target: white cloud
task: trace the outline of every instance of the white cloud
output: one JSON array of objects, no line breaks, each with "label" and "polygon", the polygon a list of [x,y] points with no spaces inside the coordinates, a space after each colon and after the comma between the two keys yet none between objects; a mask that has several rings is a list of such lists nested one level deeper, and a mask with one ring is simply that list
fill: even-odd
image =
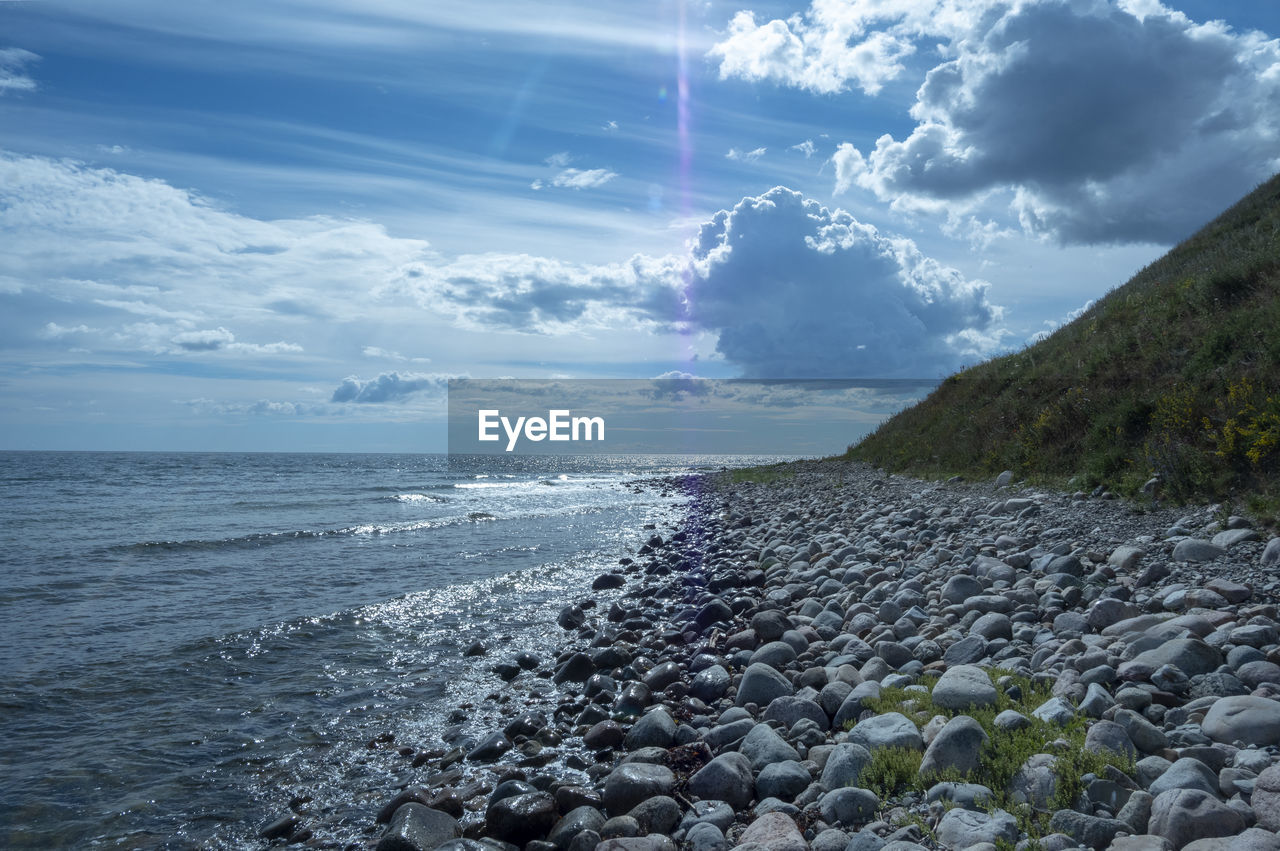
[{"label": "white cloud", "polygon": [[615,120],[611,120],[602,125],[602,129],[607,132],[615,132],[619,130],[619,123]]},{"label": "white cloud", "polygon": [[424,391],[442,392],[451,376],[438,374],[410,373],[393,372],[379,374],[374,379],[362,380],[355,376],[349,376],[333,391],[330,401],[334,403],[385,403],[399,401],[408,396]]},{"label": "white cloud", "polygon": [[816,151],[816,146],[812,140],[806,140],[790,147],[789,150],[794,150],[804,154],[806,159],[811,158]]},{"label": "white cloud", "polygon": [[180,348],[189,351],[214,351],[225,347],[236,340],[233,333],[222,327],[218,328],[183,332],[172,336],[171,341]]},{"label": "white cloud", "polygon": [[61,326],[54,322],[49,322],[41,329],[40,336],[49,339],[58,339],[73,334],[79,334],[88,333],[92,330],[87,326],[83,324],[72,327],[67,327]]},{"label": "white cloud", "polygon": [[816,0],[805,16],[771,24],[774,30],[786,29],[801,46],[785,60],[757,43],[743,20],[719,49],[723,73],[830,92],[860,78],[843,65],[846,39],[880,34],[892,40],[942,40],[941,60],[926,75],[910,112],[917,125],[904,139],[882,136],[868,152],[843,143],[833,157],[837,193],[859,186],[902,210],[957,210],[998,201],[1023,230],[1065,243],[1172,242],[1182,238],[1280,166],[1280,42],[1257,32],[1238,33],[1218,22],[1198,24],[1152,0],[1118,3],[1029,0],[1022,2],[935,0]]},{"label": "white cloud", "polygon": [[548,157],[544,161],[547,166],[554,168],[566,168],[573,159],[572,155],[568,151],[563,152],[559,152]]},{"label": "white cloud", "polygon": [[593,188],[601,186],[616,178],[618,174],[610,170],[601,168],[584,170],[570,168],[562,171],[553,178],[552,185],[558,187],[576,189]]},{"label": "white cloud", "polygon": [[1047,320],[1043,323],[1046,327],[1027,338],[1026,345],[1033,345],[1051,336],[1055,331],[1077,319],[1091,309],[1096,304],[1095,300],[1091,299],[1082,306],[1069,312],[1060,320]]},{"label": "white cloud", "polygon": [[726,153],[725,158],[732,160],[753,163],[765,155],[767,148],[762,147],[747,151],[743,151],[736,148],[732,148]]},{"label": "white cloud", "polygon": [[10,92],[33,91],[37,86],[35,80],[26,73],[26,66],[32,64],[40,59],[38,55],[25,49],[9,47],[0,49],[0,96]]},{"label": "white cloud", "polygon": [[432,358],[422,357],[409,357],[394,351],[375,346],[365,346],[362,350],[363,355],[370,358],[395,361],[399,362],[430,363]]}]

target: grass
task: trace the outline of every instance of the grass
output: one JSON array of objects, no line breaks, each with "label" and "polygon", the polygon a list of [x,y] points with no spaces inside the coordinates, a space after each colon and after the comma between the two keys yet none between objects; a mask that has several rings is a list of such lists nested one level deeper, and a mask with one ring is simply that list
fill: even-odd
[{"label": "grass", "polygon": [[[1072,807],[1084,788],[1081,777],[1087,774],[1101,774],[1108,764],[1130,774],[1135,769],[1132,761],[1116,754],[1087,752],[1083,747],[1088,728],[1088,719],[1078,715],[1064,726],[1034,718],[1031,711],[1052,697],[1052,686],[1008,670],[997,669],[990,672],[998,685],[996,705],[956,711],[936,705],[926,692],[896,688],[884,689],[878,698],[867,702],[867,708],[876,713],[900,712],[922,726],[937,714],[949,719],[962,714],[974,718],[990,737],[981,754],[978,770],[964,775],[954,772],[928,777],[920,777],[921,752],[905,748],[882,748],[875,751],[859,777],[858,784],[875,792],[885,802],[906,792],[924,793],[933,784],[942,780],[979,783],[993,790],[989,810],[1002,809],[1016,816],[1023,833],[1035,840],[1049,833],[1048,820],[1052,810]],[[1057,760],[1054,766],[1056,790],[1047,812],[1039,812],[1013,799],[1009,786],[1014,776],[1028,758],[1039,753],[1052,753]],[[1029,718],[1030,725],[1017,731],[996,728],[994,717],[1010,708]]]},{"label": "grass", "polygon": [[779,462],[781,463],[753,467],[737,468],[727,471],[726,480],[731,484],[755,483],[760,484],[768,484],[796,477],[796,468],[789,462]]},{"label": "grass", "polygon": [[1280,179],[1277,175],[1044,341],[950,376],[928,398],[888,420],[845,455],[893,470],[926,477],[989,477],[1008,469],[1037,483],[1088,488],[1101,485],[1132,497],[1152,475],[1161,477],[1160,496],[1177,502],[1233,499],[1271,523],[1280,518],[1280,258]]}]

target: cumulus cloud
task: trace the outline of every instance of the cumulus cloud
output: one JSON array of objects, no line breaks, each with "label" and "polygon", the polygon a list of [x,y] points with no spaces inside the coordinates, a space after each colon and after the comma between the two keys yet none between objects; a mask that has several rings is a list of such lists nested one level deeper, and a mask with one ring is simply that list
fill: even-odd
[{"label": "cumulus cloud", "polygon": [[[857,186],[904,208],[933,209],[999,201],[1026,231],[1067,243],[1176,242],[1280,166],[1280,42],[1257,32],[1236,32],[1219,22],[1199,24],[1153,0],[1107,2],[966,0],[816,0],[806,15],[760,25],[736,17],[728,39],[716,48],[723,74],[778,82],[822,92],[840,91],[850,81],[874,91],[849,65],[848,51],[878,34],[897,46],[889,52],[901,59],[911,43],[941,42],[940,59],[926,74],[910,112],[917,125],[904,139],[883,135],[869,152],[842,144],[834,157],[837,193]],[[883,73],[897,76],[903,67],[891,61]],[[761,43],[764,29],[775,35]]]},{"label": "cumulus cloud", "polygon": [[1000,309],[987,301],[985,283],[971,280],[927,257],[908,239],[886,235],[840,210],[832,210],[780,186],[761,196],[749,197],[703,224],[687,256],[635,257],[623,264],[584,266],[534,257],[486,255],[462,258],[448,265],[423,267],[400,282],[423,304],[453,312],[459,321],[475,326],[549,334],[644,323],[655,329],[678,328],[715,334],[719,353],[751,377],[934,377],[947,372],[965,359],[992,351],[1000,341]]},{"label": "cumulus cloud", "polygon": [[732,148],[726,153],[725,157],[730,160],[741,161],[750,163],[758,160],[766,153],[767,148],[762,147],[747,151],[743,151],[736,148]]},{"label": "cumulus cloud", "polygon": [[348,376],[333,392],[330,401],[336,403],[385,403],[399,401],[410,395],[427,390],[439,391],[447,387],[449,376],[437,374],[409,373],[400,373],[395,371],[380,374],[375,378],[363,380],[355,376]]},{"label": "cumulus cloud", "polygon": [[910,239],[888,236],[841,210],[830,210],[792,190],[780,186],[761,196],[746,198],[702,226],[693,248],[691,267],[695,276],[687,287],[688,316],[697,326],[718,332],[717,350],[749,376],[932,377],[954,369],[962,359],[992,345],[1001,311],[987,301],[987,286],[923,255]]},{"label": "cumulus cloud", "polygon": [[40,59],[38,55],[25,49],[9,47],[0,49],[0,96],[10,92],[31,91],[37,87],[34,79],[26,73],[26,66],[32,64]]},{"label": "cumulus cloud", "polygon": [[1061,320],[1044,320],[1045,328],[1031,335],[1026,341],[1026,345],[1033,345],[1047,338],[1060,328],[1072,322],[1090,310],[1097,303],[1091,299],[1079,308],[1068,312]]}]

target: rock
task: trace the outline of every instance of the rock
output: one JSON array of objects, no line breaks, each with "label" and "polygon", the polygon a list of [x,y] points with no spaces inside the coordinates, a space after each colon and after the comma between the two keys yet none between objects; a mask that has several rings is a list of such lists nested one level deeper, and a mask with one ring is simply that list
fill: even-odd
[{"label": "rock", "polygon": [[1010,485],[1013,479],[1013,472],[1008,470],[1007,470],[1000,473],[995,480],[995,487],[1000,488],[1006,487]]},{"label": "rock", "polygon": [[819,801],[820,812],[823,820],[830,824],[835,824],[852,827],[869,821],[879,807],[879,798],[870,790],[853,787],[844,787],[827,792]]},{"label": "rock", "polygon": [[736,815],[734,809],[726,802],[714,800],[703,800],[694,802],[691,808],[687,811],[682,820],[679,829],[687,831],[697,824],[704,823],[709,823],[714,825],[722,831],[726,831],[734,823]]},{"label": "rock", "polygon": [[755,650],[751,657],[751,664],[763,664],[780,671],[785,670],[788,665],[796,659],[797,652],[791,645],[779,640],[767,643]]},{"label": "rock", "polygon": [[594,831],[598,833],[605,823],[605,818],[599,810],[591,806],[580,806],[571,810],[558,820],[547,835],[547,840],[556,845],[559,850],[564,851],[578,834],[585,830]]},{"label": "rock", "polygon": [[1230,837],[1242,832],[1246,825],[1241,815],[1209,793],[1195,789],[1175,789],[1164,792],[1156,797],[1152,805],[1152,812],[1148,828],[1150,833],[1166,838],[1177,848],[1181,848],[1193,841],[1201,838]]},{"label": "rock", "polygon": [[596,671],[590,657],[583,653],[575,653],[556,669],[552,681],[559,685],[566,682],[585,682]]},{"label": "rock", "polygon": [[826,789],[835,789],[856,784],[863,769],[870,760],[870,752],[861,745],[845,742],[834,746],[828,757],[819,780]]},{"label": "rock", "polygon": [[833,717],[832,726],[837,729],[842,729],[850,722],[856,722],[864,708],[867,701],[877,698],[880,694],[881,688],[878,682],[863,682],[854,686]]},{"label": "rock", "polygon": [[558,820],[554,800],[551,795],[541,791],[502,799],[490,805],[486,813],[485,826],[487,835],[511,843],[521,845],[531,840],[543,838]]},{"label": "rock", "polygon": [[575,605],[570,605],[563,608],[560,612],[557,618],[557,624],[564,629],[569,630],[577,629],[585,623],[586,617],[585,612],[579,607]]},{"label": "rock", "polygon": [[826,713],[821,706],[810,700],[794,696],[785,696],[774,699],[768,706],[763,716],[764,721],[776,720],[781,722],[784,728],[790,730],[796,722],[802,719],[812,720],[820,730],[825,731],[830,728],[830,723]]},{"label": "rock", "polygon": [[966,809],[985,810],[994,799],[994,795],[991,789],[981,784],[945,781],[934,784],[926,791],[926,801],[930,802],[939,801],[949,801]]},{"label": "rock", "polygon": [[941,600],[945,604],[962,604],[970,598],[983,594],[984,588],[980,581],[973,577],[963,574],[956,574],[946,581],[940,593]]},{"label": "rock", "polygon": [[676,733],[676,723],[663,707],[648,712],[637,721],[626,734],[624,741],[625,746],[629,751],[647,747],[669,748],[672,744]]},{"label": "rock", "polygon": [[1209,562],[1225,554],[1225,549],[1209,541],[1199,539],[1187,538],[1178,542],[1175,546],[1172,557],[1174,561],[1191,562]]},{"label": "rock", "polygon": [[1058,697],[1053,697],[1043,703],[1032,712],[1033,716],[1043,721],[1054,723],[1064,727],[1076,715],[1069,703]]},{"label": "rock", "polygon": [[690,851],[726,851],[728,846],[724,833],[714,824],[703,822],[695,825],[686,832],[685,839]]},{"label": "rock", "polygon": [[836,828],[828,828],[814,837],[810,843],[810,851],[845,851],[850,841],[850,834]]},{"label": "rock", "polygon": [[1168,740],[1165,734],[1144,717],[1129,709],[1118,709],[1113,717],[1114,722],[1123,728],[1131,741],[1141,752],[1150,754],[1159,752],[1168,746]]},{"label": "rock", "polygon": [[995,844],[1002,840],[1012,844],[1018,841],[1020,834],[1016,819],[1004,810],[998,809],[991,813],[974,811],[961,808],[955,808],[946,812],[938,822],[935,833],[939,841],[953,848],[961,849],[970,848],[981,843]]},{"label": "rock", "polygon": [[871,717],[856,724],[848,733],[848,740],[865,748],[870,751],[883,747],[903,747],[918,750],[923,749],[923,741],[918,729],[912,721],[900,713],[892,712]]},{"label": "rock", "polygon": [[1178,758],[1163,774],[1150,784],[1148,791],[1154,796],[1158,796],[1167,791],[1181,789],[1196,789],[1215,796],[1218,794],[1218,781],[1217,774],[1199,760],[1191,758]]},{"label": "rock", "polygon": [[1017,802],[1029,804],[1036,810],[1048,811],[1050,803],[1057,791],[1057,780],[1054,770],[1057,759],[1052,754],[1039,753],[1029,757],[1012,777],[1009,784],[1011,797]]},{"label": "rock", "polygon": [[1251,529],[1227,529],[1215,534],[1211,540],[1212,545],[1227,550],[1241,542],[1261,540],[1259,534]]},{"label": "rock", "polygon": [[269,840],[288,838],[301,825],[302,821],[296,814],[289,813],[268,824],[258,832],[258,837]]},{"label": "rock", "polygon": [[993,720],[993,725],[998,728],[1004,730],[1017,730],[1024,729],[1030,726],[1032,722],[1027,717],[1015,710],[1011,709],[1007,709],[1000,712]]},{"label": "rock", "polygon": [[1251,803],[1257,818],[1258,825],[1270,831],[1280,831],[1280,763],[1267,768],[1259,774],[1255,782]]},{"label": "rock", "polygon": [[756,796],[761,799],[772,797],[788,802],[792,801],[809,786],[811,779],[809,772],[798,762],[784,761],[766,765],[760,772],[755,781]]},{"label": "rock", "polygon": [[1107,847],[1107,851],[1175,851],[1173,845],[1164,838],[1147,834],[1118,837]]},{"label": "rock", "polygon": [[752,770],[757,771],[770,763],[782,761],[799,761],[799,753],[768,725],[758,723],[744,738],[739,747],[739,753],[746,757]]},{"label": "rock", "polygon": [[583,736],[583,743],[592,750],[598,750],[615,747],[623,743],[625,734],[622,728],[618,723],[611,720],[606,720],[595,723]]},{"label": "rock", "polygon": [[612,814],[621,814],[629,812],[639,802],[653,796],[670,794],[676,783],[675,775],[666,766],[642,763],[624,763],[615,768],[608,776],[604,784],[603,801],[606,810]]},{"label": "rock", "polygon": [[1086,734],[1084,749],[1096,753],[1108,752],[1133,759],[1137,758],[1137,749],[1123,726],[1114,722],[1104,721],[1097,722],[1090,727]]},{"label": "rock", "polygon": [[1280,744],[1280,702],[1250,695],[1242,695],[1219,698],[1210,708],[1201,725],[1202,731],[1214,741],[1229,744],[1239,741],[1248,745],[1267,746]]},{"label": "rock", "polygon": [[989,737],[978,722],[969,716],[959,715],[948,721],[937,734],[924,753],[919,770],[922,778],[953,770],[963,774],[977,771],[982,748],[989,741]]},{"label": "rock", "polygon": [[684,671],[683,667],[675,662],[665,662],[654,667],[643,676],[642,682],[654,692],[662,691],[672,684],[680,680]]},{"label": "rock", "polygon": [[730,752],[716,757],[689,778],[688,787],[690,794],[705,801],[723,801],[735,809],[744,809],[754,797],[754,783],[751,766],[747,757],[740,753]]},{"label": "rock", "polygon": [[733,614],[731,607],[721,599],[715,598],[699,609],[694,618],[694,625],[700,630],[704,632],[716,623],[721,622],[728,622],[732,620]]},{"label": "rock", "polygon": [[512,747],[511,743],[502,732],[495,732],[465,755],[468,762],[491,762],[499,758]]},{"label": "rock", "polygon": [[607,573],[599,575],[593,582],[591,588],[594,591],[613,589],[622,587],[625,583],[625,577],[619,573]]},{"label": "rock", "polygon": [[1280,851],[1280,837],[1273,832],[1253,827],[1238,835],[1222,838],[1213,838],[1197,840],[1185,846],[1181,851]]},{"label": "rock", "polygon": [[1064,809],[1055,812],[1050,821],[1050,829],[1070,836],[1083,845],[1101,851],[1108,848],[1119,832],[1129,833],[1131,829],[1129,825],[1117,819],[1102,818]]},{"label": "rock", "polygon": [[981,660],[987,655],[988,641],[980,635],[971,634],[947,647],[943,655],[943,661],[950,667],[970,664]]},{"label": "rock", "polygon": [[972,707],[983,707],[995,705],[997,692],[985,670],[972,665],[959,665],[950,668],[939,678],[932,691],[933,702],[945,708],[955,710],[962,710]]},{"label": "rock", "polygon": [[808,844],[790,816],[780,812],[770,812],[758,818],[748,826],[739,839],[739,847],[748,846],[758,846],[765,851],[808,851]]},{"label": "rock", "polygon": [[1273,566],[1280,563],[1280,537],[1273,537],[1267,544],[1261,557],[1261,565],[1265,567]]},{"label": "rock", "polygon": [[595,847],[595,851],[676,851],[676,844],[668,837],[655,834],[649,836],[623,837],[604,840]]},{"label": "rock", "polygon": [[669,834],[680,821],[682,813],[679,805],[673,798],[663,795],[650,798],[636,805],[628,814],[637,821],[641,834]]},{"label": "rock", "polygon": [[1145,555],[1145,551],[1141,548],[1129,545],[1122,545],[1113,550],[1108,559],[1108,564],[1117,570],[1126,573],[1132,571],[1140,559]]},{"label": "rock", "polygon": [[1132,660],[1121,664],[1119,672],[1122,679],[1145,678],[1165,664],[1173,665],[1188,676],[1207,674],[1217,669],[1223,663],[1221,651],[1198,639],[1190,638],[1180,638],[1167,641],[1157,647],[1142,652]]},{"label": "rock", "polygon": [[429,808],[422,804],[412,802],[401,805],[394,813],[386,830],[376,846],[376,851],[430,851],[450,840],[460,837],[462,832],[457,820],[445,813]]},{"label": "rock", "polygon": [[731,683],[731,676],[722,665],[715,664],[698,672],[694,677],[690,685],[690,694],[708,704],[712,703],[724,695]]},{"label": "rock", "polygon": [[746,668],[739,686],[735,702],[737,706],[743,706],[752,702],[758,706],[766,706],[778,697],[791,695],[795,692],[792,684],[780,672],[769,666],[761,663],[753,663]]},{"label": "rock", "polygon": [[793,626],[790,620],[783,612],[777,610],[767,610],[755,613],[752,617],[750,623],[752,629],[762,642],[778,641],[784,633]]}]

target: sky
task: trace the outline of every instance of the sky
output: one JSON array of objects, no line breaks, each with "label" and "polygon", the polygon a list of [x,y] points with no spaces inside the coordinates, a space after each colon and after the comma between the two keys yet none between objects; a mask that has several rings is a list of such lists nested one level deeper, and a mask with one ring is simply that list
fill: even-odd
[{"label": "sky", "polygon": [[448,378],[938,378],[1048,334],[1280,169],[1280,5],[1245,0],[767,0],[660,0],[654,3],[486,0],[227,0],[219,2],[0,0],[0,449],[442,451]]}]

